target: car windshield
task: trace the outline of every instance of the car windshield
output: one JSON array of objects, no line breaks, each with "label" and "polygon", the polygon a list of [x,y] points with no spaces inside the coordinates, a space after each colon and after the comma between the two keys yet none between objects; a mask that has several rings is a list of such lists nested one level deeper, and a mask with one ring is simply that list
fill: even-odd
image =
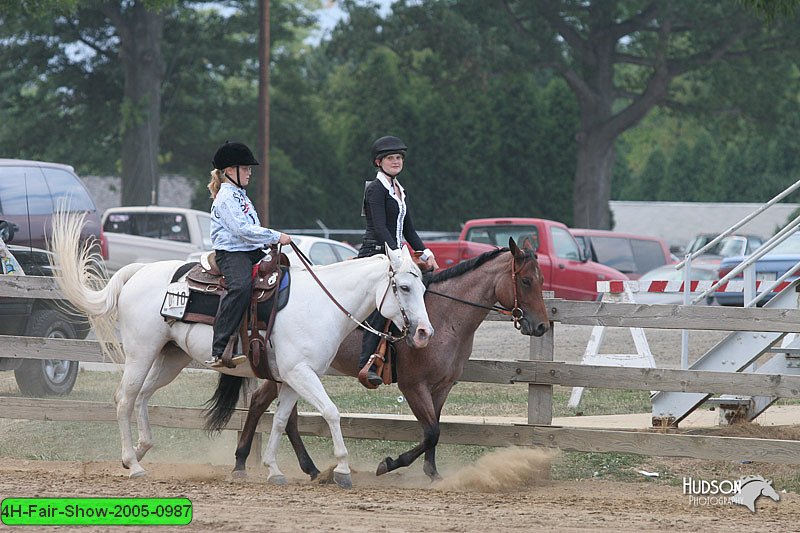
[{"label": "car windshield", "polygon": [[770,251],[767,255],[799,254],[800,254],[800,232],[793,234]]},{"label": "car windshield", "polygon": [[513,237],[515,241],[521,246],[525,238],[530,239],[534,250],[538,249],[539,240],[538,235],[538,228],[534,225],[494,225],[490,226],[472,227],[467,231],[466,240],[476,242],[489,244],[502,247],[508,245],[509,237]]},{"label": "car windshield", "polygon": [[[729,236],[724,238],[712,247],[704,252],[704,254],[726,257],[738,256],[746,254],[747,240],[744,236]],[[700,249],[716,237],[708,236],[698,236],[689,247],[688,252],[692,253]]]},{"label": "car windshield", "polygon": [[[677,270],[673,267],[661,267],[650,271],[641,276],[640,281],[648,281],[652,280],[667,281],[682,281],[684,278],[684,270]],[[692,268],[691,275],[691,280],[708,280],[717,279],[716,269]]]},{"label": "car windshield", "polygon": [[709,253],[725,257],[744,255],[746,246],[746,239],[742,237],[728,237],[719,242]]}]

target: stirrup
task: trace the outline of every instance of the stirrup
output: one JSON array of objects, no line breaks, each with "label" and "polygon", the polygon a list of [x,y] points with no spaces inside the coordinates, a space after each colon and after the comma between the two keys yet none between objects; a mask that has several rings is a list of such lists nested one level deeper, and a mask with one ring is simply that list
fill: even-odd
[{"label": "stirrup", "polygon": [[375,370],[369,370],[366,375],[366,379],[368,382],[376,387],[383,384],[383,379],[379,376]]},{"label": "stirrup", "polygon": [[223,366],[222,359],[221,357],[213,357],[203,362],[205,363],[203,364],[210,366],[214,368],[222,367]]},{"label": "stirrup", "polygon": [[[360,370],[358,374],[358,380],[363,386],[369,389],[374,389],[383,384],[383,380],[377,372],[377,368],[374,370],[371,369],[377,360],[383,361],[383,355],[379,353],[374,353],[369,358],[367,362]],[[376,376],[379,380],[374,380]],[[374,374],[371,376],[368,374]]]},{"label": "stirrup", "polygon": [[246,363],[248,360],[247,356],[243,354],[238,354],[240,355],[236,355],[231,358],[231,362],[236,366]]},{"label": "stirrup", "polygon": [[[215,357],[204,362],[207,365],[213,368],[221,368],[226,366],[223,361],[223,357]],[[235,367],[248,361],[247,356],[240,354],[231,358],[231,362]]]}]

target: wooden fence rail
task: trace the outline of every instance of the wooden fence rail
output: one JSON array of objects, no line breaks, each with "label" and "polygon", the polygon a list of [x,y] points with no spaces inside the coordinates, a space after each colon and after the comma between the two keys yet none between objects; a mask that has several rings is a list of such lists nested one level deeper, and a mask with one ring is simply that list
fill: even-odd
[{"label": "wooden fence rail", "polygon": [[[524,445],[555,447],[568,451],[633,453],[658,456],[745,460],[800,465],[800,441],[687,435],[663,432],[554,427],[549,425],[552,419],[552,385],[618,389],[767,395],[788,398],[800,397],[800,376],[734,373],[671,369],[592,366],[553,361],[553,330],[541,338],[531,338],[531,350],[519,361],[469,360],[460,381],[528,384],[528,424],[507,424],[443,421],[440,442],[489,446]],[[686,329],[761,331],[800,331],[800,312],[783,309],[657,306],[548,299],[546,303],[553,321],[569,324]],[[0,417],[16,419],[117,422],[113,404],[64,400],[0,397]],[[85,362],[108,362],[95,341],[0,336],[0,356],[39,359],[67,359]],[[408,441],[419,441],[422,430],[412,417],[385,415],[346,415],[341,418],[344,437]],[[50,278],[6,277],[0,285],[0,296],[47,298],[60,297]],[[203,428],[201,409],[151,406],[150,417],[154,425],[178,428]],[[318,415],[302,415],[301,432],[308,435],[329,436],[327,424]],[[237,410],[226,429],[239,430],[243,427],[245,410]],[[272,415],[266,414],[260,423],[259,430],[269,430]]]}]

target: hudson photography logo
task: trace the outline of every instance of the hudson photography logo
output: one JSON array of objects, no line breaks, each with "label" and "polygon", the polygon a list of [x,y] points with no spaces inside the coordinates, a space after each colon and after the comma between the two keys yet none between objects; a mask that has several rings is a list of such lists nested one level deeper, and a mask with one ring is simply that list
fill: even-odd
[{"label": "hudson photography logo", "polygon": [[777,502],[781,498],[772,485],[772,481],[759,476],[749,476],[734,480],[715,480],[697,479],[690,477],[683,477],[683,493],[689,496],[691,505],[704,506],[741,505],[748,508],[751,512],[755,513],[755,501],[763,495]]}]

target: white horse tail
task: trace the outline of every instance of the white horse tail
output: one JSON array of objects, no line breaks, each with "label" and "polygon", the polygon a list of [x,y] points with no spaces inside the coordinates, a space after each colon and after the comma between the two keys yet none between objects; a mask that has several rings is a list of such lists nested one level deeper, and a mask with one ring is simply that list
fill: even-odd
[{"label": "white horse tail", "polygon": [[124,362],[124,356],[116,333],[117,309],[118,298],[123,286],[135,273],[146,265],[137,263],[123,267],[106,283],[105,267],[92,242],[80,243],[81,231],[84,224],[84,214],[58,211],[53,218],[51,249],[53,253],[51,259],[56,273],[55,280],[66,299],[78,309],[87,315],[104,352],[115,362]]}]

